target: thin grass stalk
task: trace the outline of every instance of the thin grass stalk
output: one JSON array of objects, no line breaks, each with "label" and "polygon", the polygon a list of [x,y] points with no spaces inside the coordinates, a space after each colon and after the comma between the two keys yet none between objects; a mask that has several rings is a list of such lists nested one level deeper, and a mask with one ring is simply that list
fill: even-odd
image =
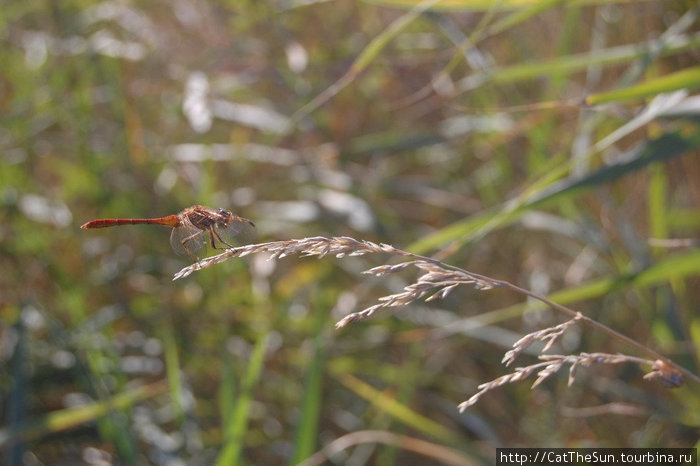
[{"label": "thin grass stalk", "polygon": [[432,258],[408,252],[383,243],[379,244],[364,240],[359,240],[349,237],[326,237],[319,236],[300,239],[283,240],[249,245],[228,249],[222,253],[202,260],[182,269],[174,276],[173,280],[183,278],[197,271],[236,257],[242,257],[256,253],[265,252],[271,254],[271,259],[294,255],[324,257],[329,254],[339,257],[383,253],[412,259],[402,263],[375,267],[365,272],[377,276],[398,272],[412,266],[424,271],[417,281],[406,286],[402,292],[380,298],[378,303],[361,311],[349,314],[336,323],[336,328],[341,328],[353,322],[367,318],[379,310],[386,308],[406,305],[419,299],[443,299],[456,286],[470,284],[479,290],[495,288],[505,288],[542,302],[559,313],[604,333],[613,339],[629,345],[675,373],[680,373],[685,378],[700,384],[700,377],[667,358],[645,345],[565,306],[558,304],[543,296],[503,280],[498,280],[453,266]]},{"label": "thin grass stalk", "polygon": [[611,364],[632,363],[648,365],[652,367],[652,373],[658,371],[658,367],[654,361],[648,360],[627,355],[602,353],[581,353],[577,355],[540,355],[539,359],[544,362],[516,368],[514,372],[502,376],[478,386],[479,391],[467,400],[459,405],[458,409],[462,412],[476,403],[486,393],[507,384],[524,380],[536,372],[538,376],[531,388],[535,388],[548,378],[559,371],[566,364],[570,364],[568,385],[571,386],[574,380],[577,368],[581,365],[588,366],[595,364]]}]

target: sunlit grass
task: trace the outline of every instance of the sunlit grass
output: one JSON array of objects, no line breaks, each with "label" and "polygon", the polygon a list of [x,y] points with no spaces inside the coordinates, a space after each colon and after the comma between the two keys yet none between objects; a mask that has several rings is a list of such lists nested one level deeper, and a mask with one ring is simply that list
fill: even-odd
[{"label": "sunlit grass", "polygon": [[[331,324],[402,290],[416,278],[409,270],[387,277],[359,277],[360,272],[385,263],[378,256],[269,260],[262,255],[226,262],[172,283],[172,275],[189,264],[170,254],[167,231],[156,228],[86,235],[77,226],[99,216],[164,216],[194,204],[227,208],[256,222],[262,242],[317,236],[350,237],[388,244],[517,285],[575,310],[660,353],[697,375],[698,229],[697,87],[698,9],[694,2],[391,1],[372,2],[202,3],[163,9],[158,5],[68,3],[54,6],[16,2],[3,6],[0,84],[0,211],[3,258],[0,267],[0,391],[4,464],[104,461],[122,464],[293,464],[331,459],[347,464],[399,464],[431,459],[452,464],[492,464],[494,447],[502,445],[687,446],[698,442],[698,396],[688,385],[672,392],[641,379],[642,372],[615,364],[586,368],[568,388],[565,375],[554,374],[535,389],[517,384],[500,385],[461,415],[456,407],[483,383],[504,376],[501,357],[517,339],[563,323],[534,300],[457,288],[442,301],[412,302],[403,309],[335,330]],[[591,331],[570,334],[552,349],[566,355],[615,354],[626,349]],[[524,367],[541,364],[532,348],[521,355]],[[626,402],[634,416],[605,409]],[[292,122],[280,133],[279,121]]]}]

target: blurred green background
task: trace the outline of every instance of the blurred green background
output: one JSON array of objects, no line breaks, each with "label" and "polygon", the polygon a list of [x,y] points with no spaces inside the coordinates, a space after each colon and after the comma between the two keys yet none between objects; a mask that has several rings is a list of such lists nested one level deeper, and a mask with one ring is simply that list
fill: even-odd
[{"label": "blurred green background", "polygon": [[[190,262],[171,252],[166,227],[142,226],[86,231],[78,227],[92,218],[162,216],[199,204],[229,209],[256,222],[260,241],[342,234],[394,245],[546,295],[556,293],[560,301],[659,351],[698,374],[700,254],[696,243],[658,240],[700,237],[699,86],[700,33],[696,1],[581,2],[474,2],[454,0],[418,12],[413,1],[83,1],[58,2],[8,1],[0,9],[0,400],[0,451],[3,464],[296,464],[345,435],[350,446],[326,451],[332,464],[494,464],[496,446],[629,447],[698,446],[700,391],[691,383],[672,391],[642,379],[643,369],[629,365],[580,368],[571,388],[565,370],[532,391],[528,380],[492,391],[462,415],[455,408],[483,383],[513,370],[499,364],[504,352],[522,335],[563,321],[551,311],[527,311],[525,298],[503,290],[477,291],[462,286],[443,301],[420,302],[335,331],[334,322],[415,280],[414,270],[380,279],[360,272],[395,259],[380,256],[308,258],[288,257],[270,262],[262,255],[232,260],[173,283],[172,275]],[[632,352],[587,328],[573,328],[552,352]],[[525,354],[515,364],[533,364],[536,356]]]}]

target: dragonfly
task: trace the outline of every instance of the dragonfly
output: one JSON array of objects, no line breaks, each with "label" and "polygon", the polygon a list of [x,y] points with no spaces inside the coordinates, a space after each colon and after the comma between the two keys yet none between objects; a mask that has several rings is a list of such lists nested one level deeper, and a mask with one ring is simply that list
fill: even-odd
[{"label": "dragonfly", "polygon": [[82,225],[81,229],[91,229],[104,228],[123,225],[144,224],[154,224],[168,226],[173,228],[170,237],[171,248],[179,255],[186,255],[196,260],[194,253],[206,245],[208,240],[212,248],[220,250],[233,247],[234,239],[244,241],[253,239],[255,235],[255,225],[252,221],[234,214],[222,208],[214,209],[199,205],[195,205],[185,209],[178,214],[155,218],[113,218],[92,220]]}]

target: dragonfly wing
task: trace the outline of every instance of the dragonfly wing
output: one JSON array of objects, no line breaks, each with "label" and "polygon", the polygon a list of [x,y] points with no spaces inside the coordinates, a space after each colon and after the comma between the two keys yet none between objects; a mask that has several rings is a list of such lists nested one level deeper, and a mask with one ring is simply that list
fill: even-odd
[{"label": "dragonfly wing", "polygon": [[247,244],[253,242],[256,237],[256,230],[253,223],[249,220],[241,217],[234,217],[234,219],[228,226],[222,225],[215,225],[215,231],[224,242],[234,246],[237,245]]},{"label": "dragonfly wing", "polygon": [[170,243],[173,250],[179,255],[186,256],[184,255],[193,256],[195,252],[202,248],[206,243],[205,231],[192,227],[188,227],[184,225],[181,225],[172,229],[170,239]]}]

